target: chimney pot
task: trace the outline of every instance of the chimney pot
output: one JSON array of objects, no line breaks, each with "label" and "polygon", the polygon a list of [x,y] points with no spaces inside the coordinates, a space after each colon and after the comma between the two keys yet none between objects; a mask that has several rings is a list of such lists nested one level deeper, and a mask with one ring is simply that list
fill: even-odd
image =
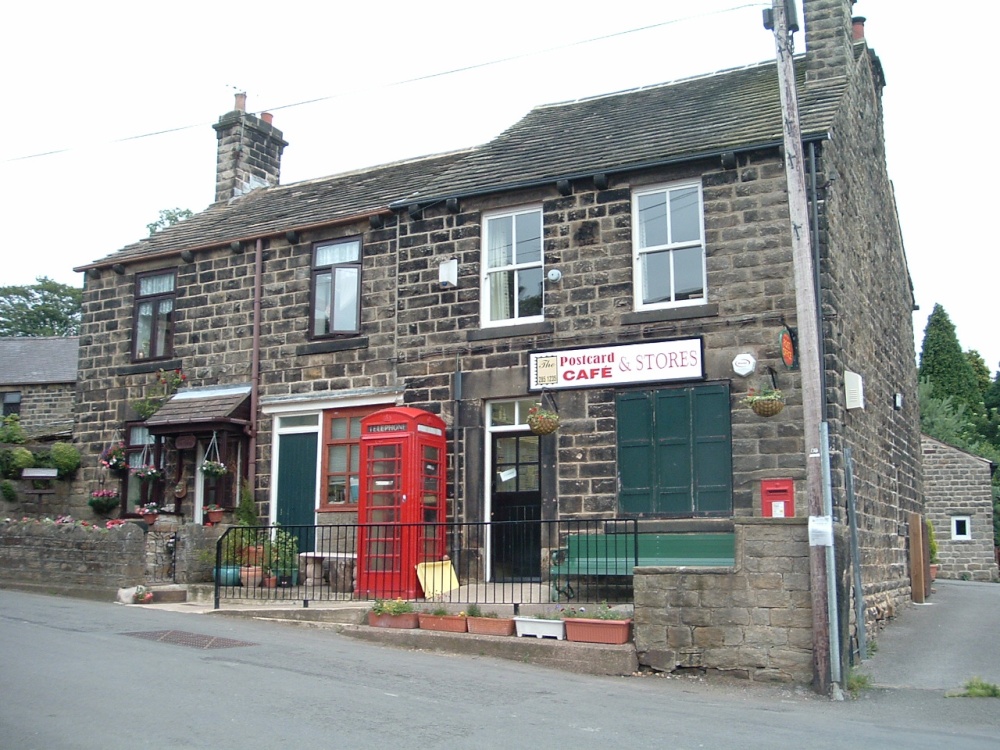
[{"label": "chimney pot", "polygon": [[865,27],[866,17],[852,17],[853,41],[861,40],[865,39]]},{"label": "chimney pot", "polygon": [[235,94],[235,111],[245,111],[246,107],[246,102],[247,96],[245,92]]},{"label": "chimney pot", "polygon": [[262,112],[260,117],[262,121],[268,124],[272,124],[273,118],[273,114],[269,112]]}]

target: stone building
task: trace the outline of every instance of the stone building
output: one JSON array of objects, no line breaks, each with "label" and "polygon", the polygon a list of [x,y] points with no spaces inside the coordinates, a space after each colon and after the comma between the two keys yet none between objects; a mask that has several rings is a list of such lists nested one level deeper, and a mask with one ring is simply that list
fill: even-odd
[{"label": "stone building", "polygon": [[[215,447],[250,483],[264,517],[284,523],[351,523],[357,519],[358,419],[376,410],[400,403],[436,413],[448,425],[449,520],[480,521],[503,518],[635,518],[661,533],[736,533],[735,569],[694,582],[664,576],[636,579],[637,644],[657,666],[697,663],[782,679],[809,679],[811,646],[801,374],[791,357],[797,323],[777,72],[774,60],[692,79],[539,108],[482,147],[288,185],[278,183],[284,137],[269,118],[244,111],[245,99],[220,119],[216,202],[203,213],[76,270],[86,272],[77,437],[93,458],[120,433],[134,460],[162,461],[170,480],[159,491],[196,523],[206,502],[234,503],[236,482],[206,479],[193,467]],[[805,54],[796,59],[802,132],[808,159],[812,234],[819,260],[825,407],[831,446],[831,486],[838,520],[845,520],[845,447],[853,449],[867,618],[875,619],[909,597],[906,539],[908,513],[921,508],[921,475],[911,309],[914,304],[882,143],[882,65],[852,23],[850,0],[805,0]],[[187,384],[148,421],[134,409],[144,397],[159,396],[159,378],[180,368]],[[762,418],[741,403],[750,391],[773,387],[786,396],[783,412]],[[526,413],[539,401],[559,412],[562,424],[554,435],[531,434]],[[125,479],[130,504],[148,491]]]},{"label": "stone building", "polygon": [[21,425],[29,437],[40,438],[69,435],[72,431],[79,337],[0,337],[0,395],[3,405],[3,416],[18,413]]},{"label": "stone building", "polygon": [[994,544],[994,526],[991,478],[996,468],[990,461],[923,435],[922,444],[926,517],[933,525],[938,548],[939,569],[937,577],[953,579],[982,580],[997,580],[998,572]]}]

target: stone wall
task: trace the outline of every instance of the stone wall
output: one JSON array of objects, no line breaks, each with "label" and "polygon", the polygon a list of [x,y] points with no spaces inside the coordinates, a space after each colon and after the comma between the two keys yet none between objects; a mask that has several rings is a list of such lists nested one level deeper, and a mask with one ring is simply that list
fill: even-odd
[{"label": "stone wall", "polygon": [[[997,580],[998,572],[994,551],[993,512],[990,462],[924,435],[922,439],[924,470],[926,517],[933,525],[938,548],[939,567],[938,576],[942,578],[982,580]],[[952,538],[952,519],[957,516],[970,518],[971,540],[957,540]]]},{"label": "stone wall", "polygon": [[735,568],[637,568],[634,575],[635,603],[634,635],[640,664],[668,672],[683,666],[722,671],[755,680],[806,682],[812,681],[812,615],[810,589],[807,519],[743,519],[735,521],[736,557]]},{"label": "stone wall", "polygon": [[3,523],[0,527],[0,586],[91,598],[113,599],[117,589],[143,583],[144,576],[145,534],[139,525],[128,523],[114,529],[37,521]]},{"label": "stone wall", "polygon": [[72,429],[75,383],[55,383],[6,387],[0,390],[4,392],[17,391],[21,394],[21,399],[19,416],[21,426],[29,436],[67,433]]}]

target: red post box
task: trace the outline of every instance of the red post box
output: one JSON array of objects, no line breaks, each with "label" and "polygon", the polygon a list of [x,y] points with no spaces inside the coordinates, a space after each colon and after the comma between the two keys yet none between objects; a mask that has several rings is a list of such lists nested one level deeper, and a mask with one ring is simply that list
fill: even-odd
[{"label": "red post box", "polygon": [[446,494],[445,469],[446,447],[445,423],[434,414],[410,407],[393,407],[376,412],[361,419],[361,458],[359,470],[357,589],[359,594],[381,598],[416,598],[420,587],[415,567],[417,563],[441,560],[445,553]]},{"label": "red post box", "polygon": [[761,504],[763,517],[795,517],[794,498],[794,483],[792,479],[783,479],[770,479],[761,481]]}]

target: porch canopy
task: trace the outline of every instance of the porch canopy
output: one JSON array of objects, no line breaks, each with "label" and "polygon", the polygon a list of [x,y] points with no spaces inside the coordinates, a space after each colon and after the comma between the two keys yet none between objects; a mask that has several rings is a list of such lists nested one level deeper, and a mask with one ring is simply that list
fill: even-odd
[{"label": "porch canopy", "polygon": [[184,389],[176,393],[154,414],[147,419],[145,423],[151,435],[164,436],[192,433],[197,434],[219,431],[234,433],[243,433],[250,427],[250,384],[230,386],[218,386]]}]

